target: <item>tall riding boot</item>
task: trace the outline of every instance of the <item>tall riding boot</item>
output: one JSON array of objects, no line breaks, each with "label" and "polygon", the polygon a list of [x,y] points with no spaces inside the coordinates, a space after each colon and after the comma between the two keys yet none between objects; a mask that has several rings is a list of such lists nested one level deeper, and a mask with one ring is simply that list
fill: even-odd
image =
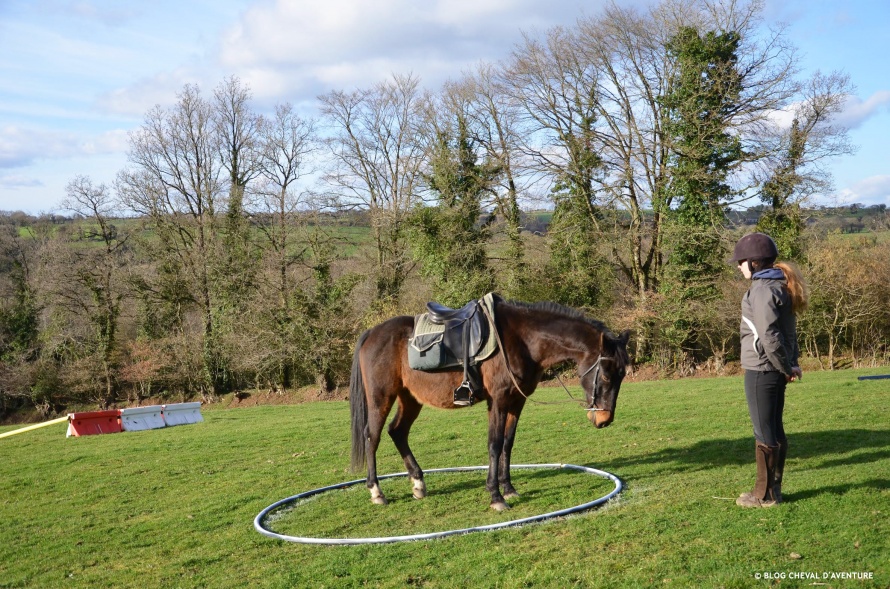
[{"label": "tall riding boot", "polygon": [[784,468],[788,447],[788,441],[786,439],[779,442],[776,458],[776,463],[774,477],[773,493],[777,504],[782,502],[782,494],[781,490]]},{"label": "tall riding boot", "polygon": [[778,453],[778,446],[772,447],[757,442],[755,456],[756,460],[757,474],[754,489],[749,493],[744,493],[736,500],[736,504],[743,507],[771,507],[777,503],[774,492],[776,461]]}]

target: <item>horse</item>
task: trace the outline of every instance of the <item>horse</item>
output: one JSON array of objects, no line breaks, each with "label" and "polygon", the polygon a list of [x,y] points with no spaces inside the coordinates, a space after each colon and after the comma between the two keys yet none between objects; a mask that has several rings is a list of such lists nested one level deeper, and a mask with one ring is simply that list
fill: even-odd
[{"label": "horse", "polygon": [[[596,428],[603,428],[613,423],[619,389],[629,363],[627,348],[629,331],[615,335],[600,322],[588,318],[576,310],[549,302],[531,304],[507,301],[495,294],[493,320],[500,350],[479,365],[483,389],[474,395],[487,403],[489,460],[486,488],[491,498],[490,507],[499,512],[510,508],[506,500],[520,497],[510,479],[510,464],[517,424],[524,406],[549,367],[568,361],[577,365],[588,411],[587,416]],[[424,405],[445,409],[455,409],[453,391],[462,381],[462,371],[427,372],[411,369],[408,364],[407,347],[414,327],[414,316],[398,316],[385,321],[361,334],[354,350],[349,395],[351,419],[351,468],[357,473],[367,464],[367,484],[373,504],[388,504],[377,478],[376,457],[384,423],[393,406],[398,403],[395,415],[389,424],[388,433],[402,457],[413,486],[413,496],[419,500],[427,495],[424,475],[408,444],[409,431]]]}]

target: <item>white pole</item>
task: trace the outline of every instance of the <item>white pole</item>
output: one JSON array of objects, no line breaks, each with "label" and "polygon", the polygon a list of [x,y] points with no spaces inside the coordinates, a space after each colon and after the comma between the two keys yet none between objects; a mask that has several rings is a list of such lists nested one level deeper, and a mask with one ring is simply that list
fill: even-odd
[{"label": "white pole", "polygon": [[0,433],[0,438],[8,437],[14,435],[51,425],[63,422],[69,420],[68,416],[67,416],[40,423],[15,430],[3,433]]}]

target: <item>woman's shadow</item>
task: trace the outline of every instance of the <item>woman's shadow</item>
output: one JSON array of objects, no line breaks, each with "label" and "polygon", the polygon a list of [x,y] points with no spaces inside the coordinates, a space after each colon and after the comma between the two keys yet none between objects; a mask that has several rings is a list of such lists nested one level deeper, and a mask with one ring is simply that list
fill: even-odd
[{"label": "woman's shadow", "polygon": [[[852,465],[873,463],[890,458],[890,430],[844,429],[831,431],[799,432],[789,434],[789,460],[807,461],[806,469],[829,469]],[[630,458],[617,458],[605,463],[598,463],[597,468],[619,472],[624,468],[635,465],[658,465],[656,471],[659,475],[682,472],[691,472],[721,468],[727,466],[753,464],[754,439],[750,436],[745,437],[702,440],[691,445],[666,448],[657,452]],[[823,494],[842,494],[849,491],[850,485],[834,485],[785,495],[786,500],[791,501],[804,499]],[[855,484],[881,490],[890,489],[890,480],[886,477],[877,477]]]}]

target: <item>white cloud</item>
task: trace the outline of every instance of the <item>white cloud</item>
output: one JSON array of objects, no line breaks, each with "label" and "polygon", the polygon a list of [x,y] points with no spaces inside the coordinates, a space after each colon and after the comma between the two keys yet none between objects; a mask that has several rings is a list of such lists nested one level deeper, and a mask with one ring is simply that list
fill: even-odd
[{"label": "white cloud", "polygon": [[85,137],[74,133],[38,130],[14,126],[8,126],[0,129],[0,168],[19,168],[28,166],[40,160],[69,158],[73,157],[125,152],[127,148],[127,131],[115,130]]},{"label": "white cloud", "polygon": [[117,153],[122,153],[127,151],[129,147],[129,135],[128,131],[119,129],[103,133],[94,137],[90,138],[80,143],[80,151],[86,155]]},{"label": "white cloud", "polygon": [[175,103],[178,95],[186,84],[195,83],[205,90],[209,90],[216,82],[205,80],[198,74],[187,68],[179,68],[170,73],[164,73],[145,78],[127,86],[102,94],[97,100],[97,105],[101,110],[123,115],[142,117],[151,109],[157,105],[171,105]]},{"label": "white cloud", "polygon": [[856,96],[850,96],[847,100],[842,111],[837,118],[837,123],[842,126],[851,129],[859,127],[868,119],[877,114],[885,111],[890,112],[890,90],[881,90],[876,92],[864,101]]},{"label": "white cloud", "polygon": [[38,187],[43,186],[43,182],[36,178],[18,174],[14,174],[12,175],[8,175],[0,176],[0,186],[7,189],[25,188]]},{"label": "white cloud", "polygon": [[845,203],[882,204],[886,204],[890,205],[890,175],[877,175],[863,179],[840,191],[838,195],[841,202]]},{"label": "white cloud", "polygon": [[544,3],[533,0],[381,0],[372,3],[365,0],[328,0],[321,2],[272,0],[259,3],[242,14],[240,20],[222,35],[219,58],[224,70],[233,71],[250,84],[259,99],[267,98],[284,89],[304,93],[302,99],[334,89],[368,86],[394,73],[415,73],[431,86],[458,75],[473,62],[500,59],[520,37],[521,30],[543,29],[560,22],[565,23],[596,10],[605,0]]}]

